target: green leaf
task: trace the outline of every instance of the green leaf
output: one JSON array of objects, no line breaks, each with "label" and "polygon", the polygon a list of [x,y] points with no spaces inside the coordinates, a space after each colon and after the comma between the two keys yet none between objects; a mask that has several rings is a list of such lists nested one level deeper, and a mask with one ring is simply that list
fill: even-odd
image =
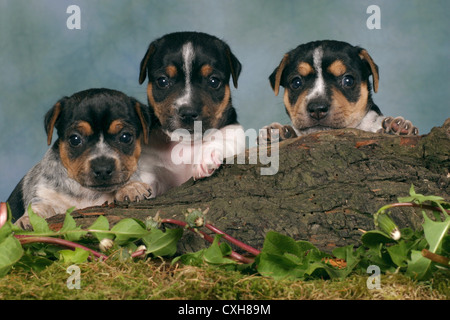
[{"label": "green leaf", "polygon": [[0,277],[5,276],[16,262],[19,261],[23,254],[23,249],[18,239],[16,239],[12,234],[7,237],[3,239],[3,240],[0,244]]},{"label": "green leaf", "polygon": [[77,227],[74,218],[69,214],[73,211],[73,207],[72,209],[67,210],[63,226],[59,231],[59,233],[63,234],[65,239],[69,241],[79,241],[81,237],[83,237],[88,232],[81,231],[81,227]]},{"label": "green leaf", "polygon": [[177,249],[177,244],[183,233],[183,229],[179,228],[173,229],[168,229],[164,232],[158,229],[153,229],[144,237],[142,239],[147,248],[147,253],[151,253],[155,256],[171,256],[175,254]]},{"label": "green leaf", "polygon": [[377,248],[381,242],[383,244],[389,243],[393,243],[397,242],[390,237],[390,236],[383,232],[379,230],[373,230],[364,233],[361,238],[362,243],[369,248]]},{"label": "green leaf", "polygon": [[129,218],[125,218],[118,222],[111,230],[116,236],[115,241],[118,245],[122,245],[130,241],[134,241],[141,238],[145,236],[149,233],[141,223],[139,223],[134,219]]},{"label": "green leaf", "polygon": [[224,255],[231,253],[231,247],[227,244],[223,243],[219,246],[219,239],[223,236],[217,234],[216,235],[211,246],[204,251],[203,257],[204,261],[210,264],[218,265],[231,264],[235,264],[236,262],[228,258],[225,258]]},{"label": "green leaf", "polygon": [[74,249],[76,250],[61,250],[59,251],[60,255],[60,261],[61,259],[64,263],[68,263],[70,264],[74,263],[76,264],[85,262],[88,258],[90,254],[90,252],[78,247]]},{"label": "green leaf", "polygon": [[34,231],[33,235],[42,234],[49,235],[56,234],[49,227],[47,221],[43,218],[34,213],[32,209],[31,208],[31,204],[30,204],[27,211],[28,211],[29,219]]},{"label": "green leaf", "polygon": [[[450,217],[446,214],[446,219],[442,222],[433,221],[423,212],[424,222],[423,227],[425,238],[429,245],[429,250],[430,252],[439,254],[442,246],[443,241],[446,237],[450,226]],[[433,265],[432,261],[422,256],[421,251],[413,250],[411,254],[411,259],[408,263],[408,267],[406,273],[409,276],[419,280],[427,279],[430,275],[431,269]]]},{"label": "green leaf", "polygon": [[[98,241],[100,241],[106,238],[108,239],[112,239],[114,238],[114,234],[110,233],[109,230],[109,223],[108,219],[104,216],[100,215],[96,220],[89,228],[88,230],[96,237]],[[109,231],[107,232],[97,232],[99,231]]]}]

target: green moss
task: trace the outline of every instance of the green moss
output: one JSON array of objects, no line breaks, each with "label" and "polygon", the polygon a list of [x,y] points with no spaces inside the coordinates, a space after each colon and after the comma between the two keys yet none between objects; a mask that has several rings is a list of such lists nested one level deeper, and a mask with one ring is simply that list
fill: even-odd
[{"label": "green moss", "polygon": [[208,267],[200,268],[189,266],[175,266],[159,261],[139,261],[125,262],[111,261],[80,264],[81,278],[80,289],[68,289],[67,281],[70,276],[66,271],[67,266],[59,263],[55,263],[38,273],[16,269],[0,280],[0,300],[11,299],[63,299],[74,300],[78,299],[99,300],[117,299],[122,300],[131,299],[136,300],[149,299],[236,300],[269,300],[279,299],[284,300],[313,299],[317,300],[338,299],[450,299],[449,289],[450,281],[447,277],[436,276],[433,281],[417,283],[402,275],[382,275],[381,280],[381,289],[368,290],[366,285],[367,275],[353,275],[344,280],[278,281],[268,278]]}]

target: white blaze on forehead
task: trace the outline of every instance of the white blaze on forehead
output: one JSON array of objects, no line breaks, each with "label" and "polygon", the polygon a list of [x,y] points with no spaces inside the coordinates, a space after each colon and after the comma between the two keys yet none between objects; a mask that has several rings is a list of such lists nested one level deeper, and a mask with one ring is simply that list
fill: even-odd
[{"label": "white blaze on forehead", "polygon": [[116,153],[111,147],[105,140],[103,134],[100,134],[99,140],[88,157],[88,161],[90,161],[96,158],[103,156],[105,156],[109,158],[118,159],[118,157]]},{"label": "white blaze on forehead", "polygon": [[176,100],[175,105],[178,107],[185,104],[189,104],[191,97],[192,88],[191,85],[191,79],[192,67],[194,56],[194,49],[192,43],[188,42],[188,43],[184,44],[182,48],[183,69],[185,76],[185,87],[184,92],[182,96]]},{"label": "white blaze on forehead", "polygon": [[314,50],[313,56],[313,60],[314,68],[317,74],[317,77],[315,81],[314,86],[307,96],[306,98],[309,99],[313,98],[318,97],[325,94],[325,83],[323,78],[322,69],[322,63],[323,51],[322,47],[319,47]]}]

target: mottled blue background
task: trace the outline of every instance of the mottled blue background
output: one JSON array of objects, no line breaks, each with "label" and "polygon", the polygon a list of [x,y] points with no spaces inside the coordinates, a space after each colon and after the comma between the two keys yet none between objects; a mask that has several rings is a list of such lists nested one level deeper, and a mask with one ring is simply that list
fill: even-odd
[{"label": "mottled blue background", "polygon": [[[5,201],[16,184],[29,169],[40,160],[47,149],[43,120],[45,112],[60,98],[91,87],[105,87],[120,90],[146,103],[145,85],[138,85],[139,64],[151,40],[173,31],[197,30],[213,34],[227,41],[244,66],[237,90],[232,90],[233,100],[241,122],[246,129],[257,129],[273,121],[288,122],[281,96],[274,97],[267,78],[280,61],[284,53],[302,43],[314,40],[333,39],[341,40],[366,48],[380,68],[380,86],[374,100],[386,115],[402,115],[412,120],[422,133],[428,133],[432,127],[442,125],[445,118],[450,117],[449,100],[449,24],[450,0],[388,0],[384,1],[342,0],[301,1],[275,0],[169,0],[162,1],[136,0],[131,1],[53,0],[0,0],[0,200]],[[73,4],[81,8],[81,30],[70,30],[66,28],[67,7]],[[369,30],[365,24],[369,16],[365,10],[373,4],[381,8],[381,30]]]}]

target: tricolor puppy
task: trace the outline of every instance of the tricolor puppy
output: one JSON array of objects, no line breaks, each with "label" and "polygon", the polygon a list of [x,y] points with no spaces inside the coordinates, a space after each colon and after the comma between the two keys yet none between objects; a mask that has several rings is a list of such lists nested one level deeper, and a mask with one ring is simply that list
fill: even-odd
[{"label": "tricolor puppy", "polygon": [[146,106],[120,92],[107,89],[90,89],[59,100],[48,112],[45,117],[45,126],[48,142],[50,146],[54,128],[57,130],[58,138],[39,163],[32,168],[17,185],[7,201],[12,209],[13,221],[24,227],[30,225],[27,210],[29,205],[36,214],[45,218],[61,213],[72,207],[83,208],[117,200],[135,200],[150,196],[149,186],[130,179],[137,169],[142,144],[148,142],[148,131],[150,115]]},{"label": "tricolor puppy", "polygon": [[[403,135],[418,135],[418,130],[410,122],[400,118],[384,117],[379,109],[372,100],[371,93],[372,86],[368,78],[372,76],[374,93],[378,91],[379,77],[378,67],[366,50],[344,42],[328,40],[330,41],[317,41],[304,44],[285,54],[279,65],[273,72],[269,78],[273,90],[277,96],[281,85],[285,88],[283,99],[286,110],[292,122],[292,126],[284,126],[278,123],[271,124],[265,129],[279,129],[280,139],[288,138],[319,131],[342,128],[355,128],[372,132],[382,132]],[[263,131],[263,141],[270,138],[270,130]]]},{"label": "tricolor puppy", "polygon": [[139,82],[141,85],[148,77],[147,94],[153,124],[150,134],[150,144],[143,149],[140,168],[140,176],[143,181],[151,186],[155,196],[160,195],[170,188],[181,184],[191,178],[198,179],[210,176],[221,164],[224,159],[245,151],[245,138],[242,126],[237,121],[237,115],[231,101],[230,78],[235,88],[241,71],[241,64],[224,41],[208,34],[196,32],[176,32],[162,37],[151,43],[141,62]]}]

